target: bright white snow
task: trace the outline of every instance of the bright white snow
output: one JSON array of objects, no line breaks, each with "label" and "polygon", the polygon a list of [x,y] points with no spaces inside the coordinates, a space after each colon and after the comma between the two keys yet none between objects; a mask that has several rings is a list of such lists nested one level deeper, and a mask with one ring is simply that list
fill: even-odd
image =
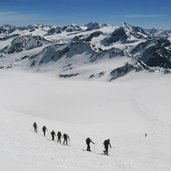
[{"label": "bright white snow", "polygon": [[[63,80],[59,80],[50,74],[31,73],[20,71],[8,70],[0,70],[0,170],[5,171],[54,171],[58,170],[63,171],[88,171],[93,170],[110,171],[167,171],[171,170],[171,150],[170,146],[171,142],[171,110],[170,106],[171,96],[171,89],[170,87],[171,79],[170,75],[164,75],[157,73],[147,74],[143,72],[139,73],[132,73],[111,83],[101,82]],[[43,125],[47,125],[49,132],[52,130],[65,132],[69,134],[71,138],[71,147],[64,146],[51,141],[49,134],[45,137],[43,137],[41,129]],[[109,156],[100,155],[103,149],[103,141],[107,138],[111,139],[112,148]],[[92,153],[85,152],[80,149],[86,149],[85,140],[88,136],[97,144],[92,147]],[[35,120],[38,123],[39,129],[38,135],[33,132],[32,125]],[[145,133],[149,134],[145,139],[144,135]]]}]

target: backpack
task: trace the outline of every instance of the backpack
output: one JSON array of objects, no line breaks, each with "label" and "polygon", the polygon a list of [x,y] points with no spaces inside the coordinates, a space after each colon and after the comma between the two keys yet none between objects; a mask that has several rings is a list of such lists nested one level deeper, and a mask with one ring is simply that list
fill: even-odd
[{"label": "backpack", "polygon": [[44,131],[46,131],[46,127],[44,125],[42,129]]},{"label": "backpack", "polygon": [[37,128],[35,127],[37,127],[37,123],[35,121],[33,124],[33,127]]},{"label": "backpack", "polygon": [[108,141],[106,139],[103,144],[106,145],[108,145]]},{"label": "backpack", "polygon": [[64,139],[67,139],[67,134],[63,134]]},{"label": "backpack", "polygon": [[86,142],[88,145],[91,141],[91,139],[89,138],[88,139],[87,137]]},{"label": "backpack", "polygon": [[61,137],[62,133],[61,135],[61,131],[60,133],[59,131],[57,135],[60,137]]}]

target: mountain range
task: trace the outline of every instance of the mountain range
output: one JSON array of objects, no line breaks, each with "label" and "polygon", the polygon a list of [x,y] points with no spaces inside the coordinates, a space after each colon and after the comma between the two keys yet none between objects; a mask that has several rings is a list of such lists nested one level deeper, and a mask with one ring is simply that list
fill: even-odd
[{"label": "mountain range", "polygon": [[110,81],[126,75],[131,72],[139,72],[143,71],[152,72],[171,73],[171,30],[147,29],[124,23],[120,26],[115,26],[107,24],[100,24],[95,22],[91,22],[85,25],[77,25],[73,24],[64,26],[60,26],[38,25],[38,24],[20,27],[9,25],[4,25],[0,27],[0,69],[20,68],[38,72],[51,72],[62,78],[71,78],[88,79],[92,80],[96,79]]}]

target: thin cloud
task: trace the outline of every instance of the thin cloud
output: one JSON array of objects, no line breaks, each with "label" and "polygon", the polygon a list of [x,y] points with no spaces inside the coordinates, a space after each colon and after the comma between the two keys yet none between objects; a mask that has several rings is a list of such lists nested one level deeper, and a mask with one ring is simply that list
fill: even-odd
[{"label": "thin cloud", "polygon": [[18,12],[12,11],[3,11],[1,12],[0,13],[0,25],[7,24],[18,24],[16,25],[20,24],[24,24],[28,22],[30,22],[36,18],[32,16],[27,14],[23,14]]},{"label": "thin cloud", "polygon": [[12,15],[19,14],[17,12],[13,11],[7,11],[3,12],[5,11],[0,11],[0,15],[4,15],[2,16],[7,15]]},{"label": "thin cloud", "polygon": [[77,16],[77,17],[70,15],[71,16],[65,15],[56,15],[48,14],[34,13],[14,12],[16,11],[0,11],[0,25],[8,24],[17,25],[27,25],[36,23],[44,24],[59,25],[73,23],[78,23],[74,21],[76,20],[80,21],[80,20],[82,16]]},{"label": "thin cloud", "polygon": [[164,14],[127,14],[129,15],[124,15],[125,18],[154,18],[165,17],[168,15]]},{"label": "thin cloud", "polygon": [[164,10],[171,10],[171,7],[169,6],[167,7],[162,7],[159,9]]}]

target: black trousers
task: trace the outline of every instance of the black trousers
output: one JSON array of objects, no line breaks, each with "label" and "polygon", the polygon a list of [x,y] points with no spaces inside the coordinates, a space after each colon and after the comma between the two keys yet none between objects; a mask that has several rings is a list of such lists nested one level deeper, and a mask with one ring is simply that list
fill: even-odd
[{"label": "black trousers", "polygon": [[68,145],[68,143],[67,139],[64,139],[63,143],[64,145]]},{"label": "black trousers", "polygon": [[108,146],[109,145],[105,146],[104,154],[107,154],[108,156]]},{"label": "black trousers", "polygon": [[90,146],[90,144],[87,144],[87,151],[91,151]]},{"label": "black trousers", "polygon": [[38,133],[37,132],[37,128],[34,127],[34,132]]},{"label": "black trousers", "polygon": [[58,138],[57,142],[61,143],[61,137],[58,137]]}]

